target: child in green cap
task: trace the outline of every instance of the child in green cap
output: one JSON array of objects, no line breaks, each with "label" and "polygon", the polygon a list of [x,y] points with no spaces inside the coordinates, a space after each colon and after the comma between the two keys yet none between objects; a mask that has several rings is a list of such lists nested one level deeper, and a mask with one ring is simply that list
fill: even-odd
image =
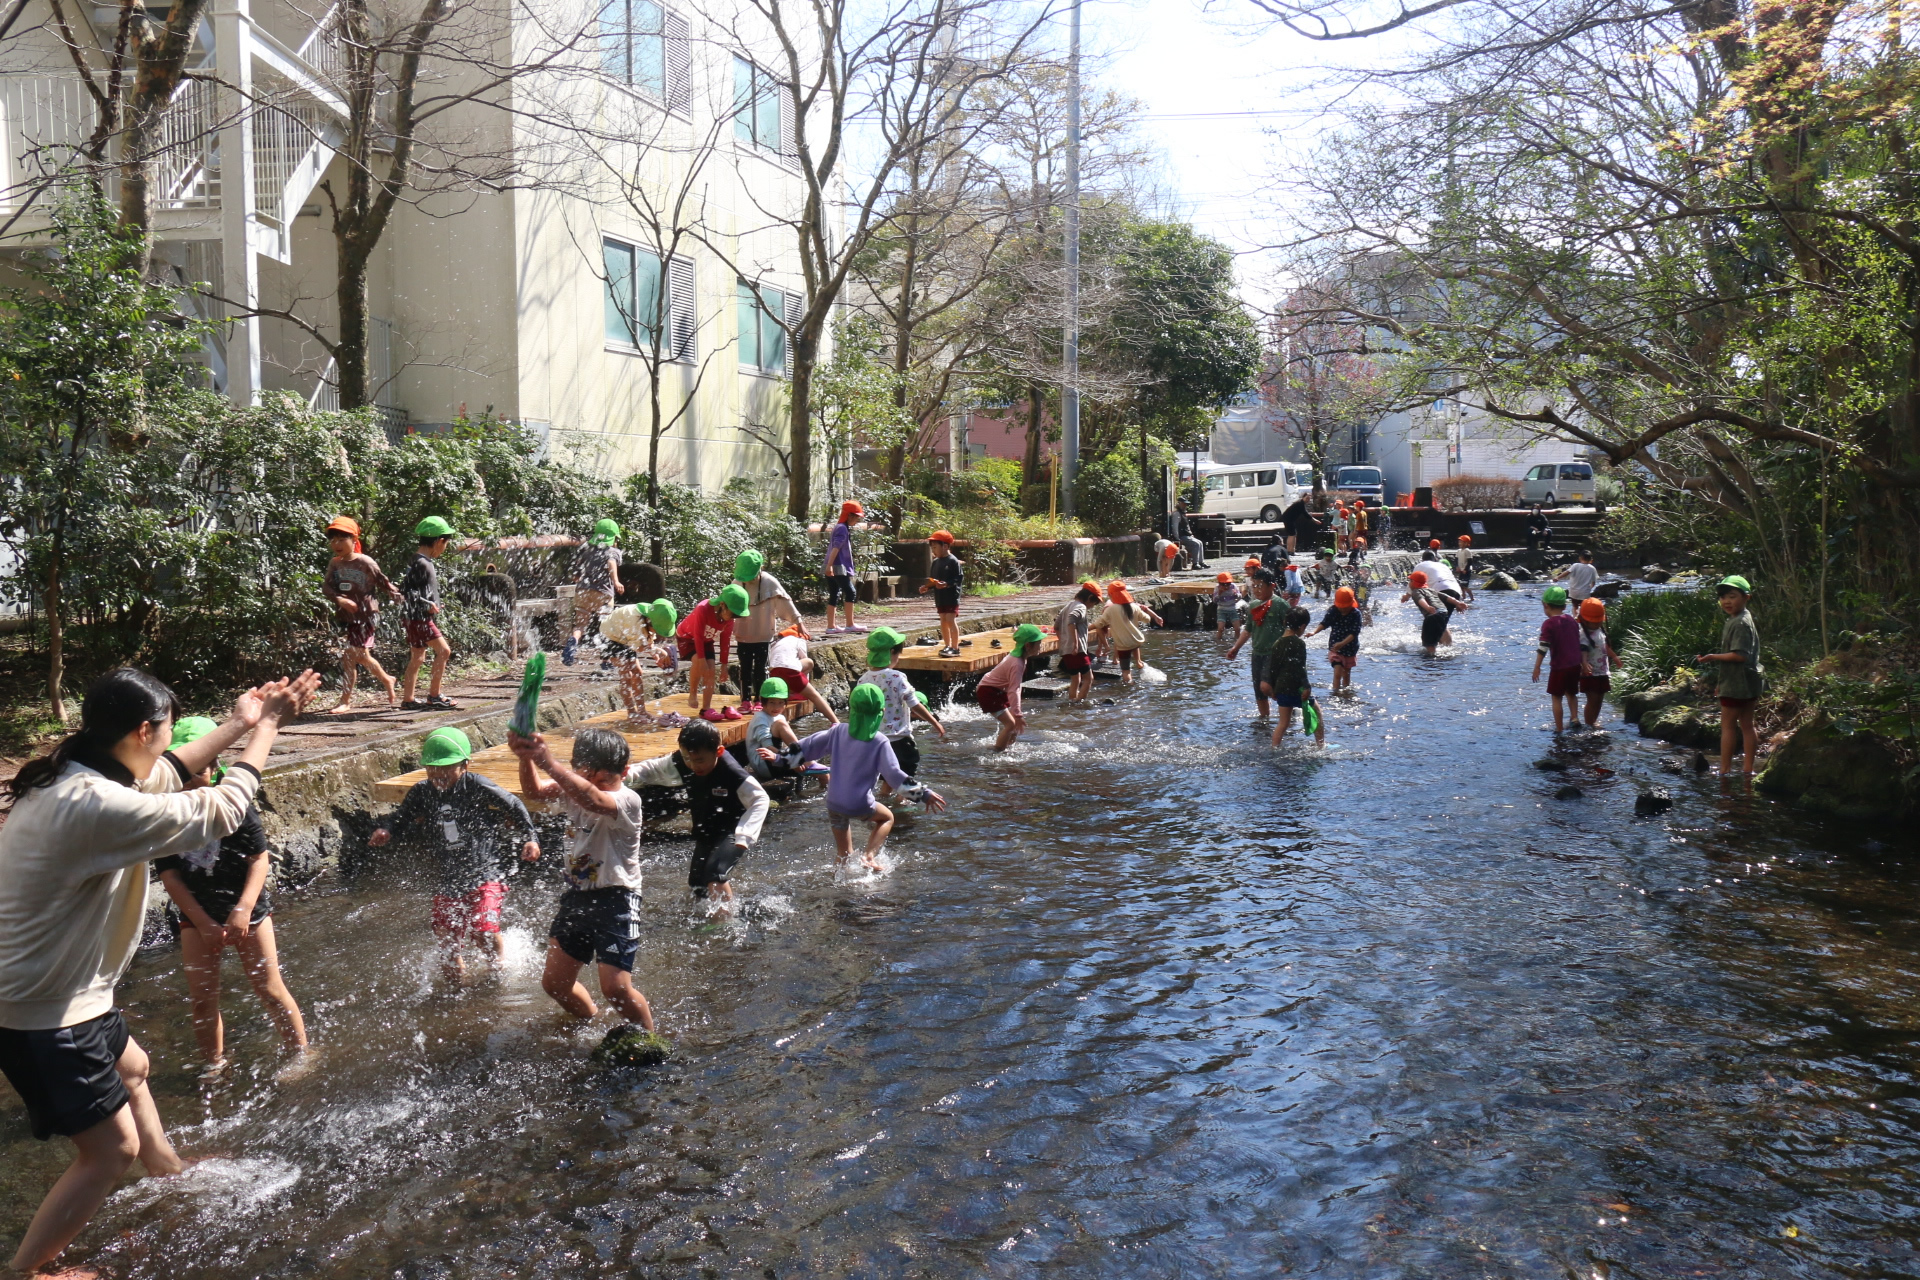
[{"label": "child in green cap", "polygon": [[785,626],[795,627],[803,638],[808,634],[793,600],[779,580],[764,570],[765,558],[759,551],[749,549],[738,554],[734,567],[734,579],[746,595],[748,608],[735,622],[735,641],[738,653],[744,709],[751,712],[757,705],[758,690],[769,674],[769,649],[778,632]]},{"label": "child in green cap", "polygon": [[1742,575],[1728,575],[1715,586],[1719,605],[1725,615],[1720,640],[1721,652],[1698,655],[1696,665],[1713,666],[1721,710],[1720,776],[1724,781],[1731,776],[1732,759],[1737,749],[1743,754],[1743,776],[1750,788],[1758,749],[1755,706],[1763,688],[1757,628],[1748,607],[1752,585]]},{"label": "child in green cap", "polygon": [[573,599],[572,632],[562,651],[563,665],[574,665],[580,642],[585,632],[612,603],[619,590],[618,570],[622,560],[622,552],[614,545],[622,533],[619,525],[611,519],[603,518],[596,522],[586,543],[579,548],[575,564],[576,592]]},{"label": "child in green cap", "polygon": [[1548,693],[1552,703],[1555,733],[1562,731],[1567,723],[1578,722],[1578,691],[1583,659],[1579,623],[1566,612],[1567,589],[1551,585],[1542,593],[1542,606],[1546,616],[1540,630],[1532,681],[1539,682],[1543,660],[1549,663]]},{"label": "child in green cap", "polygon": [[499,924],[505,895],[504,869],[512,865],[508,847],[517,841],[519,858],[530,863],[541,856],[531,817],[522,800],[469,767],[472,746],[463,731],[449,727],[432,731],[423,743],[421,759],[428,778],[414,785],[394,811],[379,821],[367,840],[370,847],[384,847],[395,837],[419,836],[435,864],[435,885],[431,906],[431,928],[442,947],[445,976],[456,983],[465,975],[463,948],[470,941],[484,948],[497,967],[505,952]]},{"label": "child in green cap", "polygon": [[676,633],[679,657],[690,661],[688,706],[699,707],[699,718],[710,721],[736,721],[744,717],[731,705],[716,712],[711,705],[718,686],[718,672],[727,670],[735,620],[748,611],[747,593],[738,583],[730,583],[714,596],[696,606],[678,626]]},{"label": "child in green cap", "polygon": [[[435,620],[440,611],[440,596],[436,562],[445,553],[454,531],[445,519],[436,516],[424,518],[416,527],[417,548],[409,557],[400,586],[406,622],[405,627],[410,656],[403,680],[403,710],[453,709],[458,705],[440,693],[451,651]],[[434,655],[427,698],[417,701],[414,696],[420,669],[429,650]]]},{"label": "child in green cap", "polygon": [[759,702],[750,722],[746,741],[748,762],[756,778],[765,781],[792,777],[802,771],[797,752],[799,741],[785,714],[790,694],[788,683],[780,677],[771,676],[762,682]]},{"label": "child in green cap", "polygon": [[1023,623],[1014,629],[1011,651],[978,683],[976,697],[979,707],[997,720],[1000,726],[994,746],[994,751],[1006,751],[1027,726],[1021,707],[1021,693],[1028,657],[1044,641],[1044,633],[1032,623]]},{"label": "child in green cap", "polygon": [[866,869],[881,873],[887,869],[877,857],[894,825],[895,815],[874,797],[874,784],[882,779],[909,801],[924,801],[935,813],[946,808],[942,796],[918,783],[901,768],[891,745],[879,731],[885,712],[885,697],[875,685],[856,685],[850,694],[847,720],[804,738],[798,746],[801,759],[811,761],[831,756],[832,768],[826,798],[839,866],[844,871],[851,856],[851,823],[858,820],[870,823],[870,833],[861,863]]},{"label": "child in green cap", "polygon": [[[220,1007],[221,962],[226,946],[236,949],[253,990],[280,1033],[286,1052],[297,1055],[308,1047],[302,1013],[284,983],[278,964],[271,901],[266,891],[271,851],[256,805],[249,803],[239,829],[192,852],[160,858],[152,864],[171,902],[166,921],[180,945],[189,988],[193,1028],[210,1076],[225,1071],[224,1028]],[[179,719],[174,725],[170,745],[177,750],[219,727],[209,718],[196,716]],[[184,782],[183,791],[213,785],[223,772],[216,761]]]},{"label": "child in green cap", "polygon": [[912,721],[917,718],[934,725],[945,739],[944,727],[921,707],[914,697],[915,691],[907,674],[894,666],[907,642],[906,636],[891,627],[880,626],[867,636],[867,671],[856,684],[878,686],[885,700],[885,710],[880,732],[889,739],[901,768],[909,774],[918,774],[920,755],[915,741]]}]

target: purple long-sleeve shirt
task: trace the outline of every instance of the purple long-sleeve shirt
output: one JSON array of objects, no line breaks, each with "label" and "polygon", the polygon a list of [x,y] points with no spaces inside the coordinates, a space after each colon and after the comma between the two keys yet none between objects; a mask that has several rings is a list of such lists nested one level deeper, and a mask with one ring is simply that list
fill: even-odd
[{"label": "purple long-sleeve shirt", "polygon": [[925,789],[901,769],[889,740],[879,734],[868,740],[853,739],[847,724],[842,722],[803,738],[799,744],[800,757],[809,761],[831,756],[832,770],[825,796],[830,810],[863,817],[874,805],[873,785],[881,777],[908,800],[917,800]]},{"label": "purple long-sleeve shirt", "polygon": [[848,523],[840,522],[835,524],[829,532],[825,566],[827,576],[838,574],[852,574],[854,570],[853,537],[851,527]]}]

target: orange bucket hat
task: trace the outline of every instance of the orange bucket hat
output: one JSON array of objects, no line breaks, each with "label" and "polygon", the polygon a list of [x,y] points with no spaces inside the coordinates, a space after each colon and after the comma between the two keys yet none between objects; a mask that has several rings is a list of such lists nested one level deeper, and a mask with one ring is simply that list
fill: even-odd
[{"label": "orange bucket hat", "polygon": [[1259,568],[1261,563],[1259,559],[1250,557],[1244,561],[1244,568],[1251,570],[1252,569]]},{"label": "orange bucket hat", "polygon": [[1466,546],[1471,545],[1472,540],[1471,535],[1463,534],[1458,537],[1457,541],[1460,546]]},{"label": "orange bucket hat", "polygon": [[352,538],[354,553],[358,554],[362,549],[362,535],[361,528],[356,521],[348,517],[343,516],[334,518],[326,527],[325,532],[331,534],[336,532],[345,534]]},{"label": "orange bucket hat", "polygon": [[1367,539],[1362,535],[1356,535],[1353,540],[1353,544],[1359,548],[1365,548],[1367,545]]},{"label": "orange bucket hat", "polygon": [[1107,594],[1110,601],[1114,603],[1131,603],[1131,596],[1126,585],[1123,580],[1115,580],[1107,587]]},{"label": "orange bucket hat", "polygon": [[1356,607],[1356,598],[1352,589],[1344,586],[1336,589],[1334,600],[1335,607],[1343,609],[1350,609]]},{"label": "orange bucket hat", "polygon": [[842,503],[839,520],[844,523],[854,516],[864,514],[864,508],[857,502],[849,500]]},{"label": "orange bucket hat", "polygon": [[1606,606],[1600,598],[1590,596],[1582,601],[1579,608],[1579,618],[1581,622],[1597,626],[1605,622],[1606,612]]},{"label": "orange bucket hat", "polygon": [[1103,592],[1101,585],[1096,581],[1090,579],[1081,581],[1080,588],[1090,592],[1097,597],[1102,596]]},{"label": "orange bucket hat", "polygon": [[1440,549],[1442,544],[1439,538],[1430,538],[1428,545],[1429,549]]},{"label": "orange bucket hat", "polygon": [[1216,574],[1216,582],[1223,584],[1227,584],[1232,582],[1232,575],[1226,572],[1221,572]]},{"label": "orange bucket hat", "polygon": [[949,544],[954,543],[955,539],[952,533],[943,529],[938,529],[929,534],[928,542],[943,542]]},{"label": "orange bucket hat", "polygon": [[1411,588],[1422,588],[1426,586],[1428,581],[1427,575],[1422,571],[1416,570],[1409,574],[1408,583]]}]

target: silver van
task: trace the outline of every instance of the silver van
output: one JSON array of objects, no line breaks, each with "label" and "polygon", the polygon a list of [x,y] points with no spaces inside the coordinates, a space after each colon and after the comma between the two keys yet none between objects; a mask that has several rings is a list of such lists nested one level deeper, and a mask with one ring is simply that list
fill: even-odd
[{"label": "silver van", "polygon": [[1521,502],[1528,506],[1538,503],[1552,505],[1593,502],[1596,493],[1593,468],[1590,464],[1562,462],[1537,465],[1528,471],[1522,482]]},{"label": "silver van", "polygon": [[1217,466],[1207,470],[1204,481],[1206,493],[1199,513],[1237,521],[1256,520],[1263,523],[1278,523],[1282,513],[1299,495],[1303,487],[1311,487],[1311,470],[1300,463],[1271,462],[1231,466]]}]

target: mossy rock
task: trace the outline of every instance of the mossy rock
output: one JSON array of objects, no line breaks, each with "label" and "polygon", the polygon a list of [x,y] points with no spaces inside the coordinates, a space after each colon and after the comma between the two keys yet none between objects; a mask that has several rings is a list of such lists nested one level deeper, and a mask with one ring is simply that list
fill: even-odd
[{"label": "mossy rock", "polygon": [[666,1037],[630,1024],[624,1024],[610,1030],[593,1052],[592,1060],[603,1065],[619,1067],[632,1066],[654,1066],[665,1062],[673,1055],[674,1045]]},{"label": "mossy rock", "polygon": [[1718,715],[1706,709],[1680,703],[1675,703],[1644,714],[1638,722],[1641,735],[1688,746],[1701,747],[1715,746],[1719,742],[1720,720]]},{"label": "mossy rock", "polygon": [[1691,697],[1690,691],[1683,685],[1664,684],[1640,692],[1624,694],[1619,700],[1624,719],[1630,723],[1638,723],[1649,713],[1686,701]]},{"label": "mossy rock", "polygon": [[1887,740],[1868,732],[1840,733],[1823,712],[1809,721],[1774,751],[1755,780],[1760,790],[1793,799],[1800,807],[1841,817],[1861,819],[1900,817],[1914,810],[1915,785],[1897,752]]},{"label": "mossy rock", "polygon": [[1504,572],[1495,572],[1488,577],[1483,584],[1482,589],[1489,591],[1513,591],[1518,589],[1518,583],[1514,576]]}]

